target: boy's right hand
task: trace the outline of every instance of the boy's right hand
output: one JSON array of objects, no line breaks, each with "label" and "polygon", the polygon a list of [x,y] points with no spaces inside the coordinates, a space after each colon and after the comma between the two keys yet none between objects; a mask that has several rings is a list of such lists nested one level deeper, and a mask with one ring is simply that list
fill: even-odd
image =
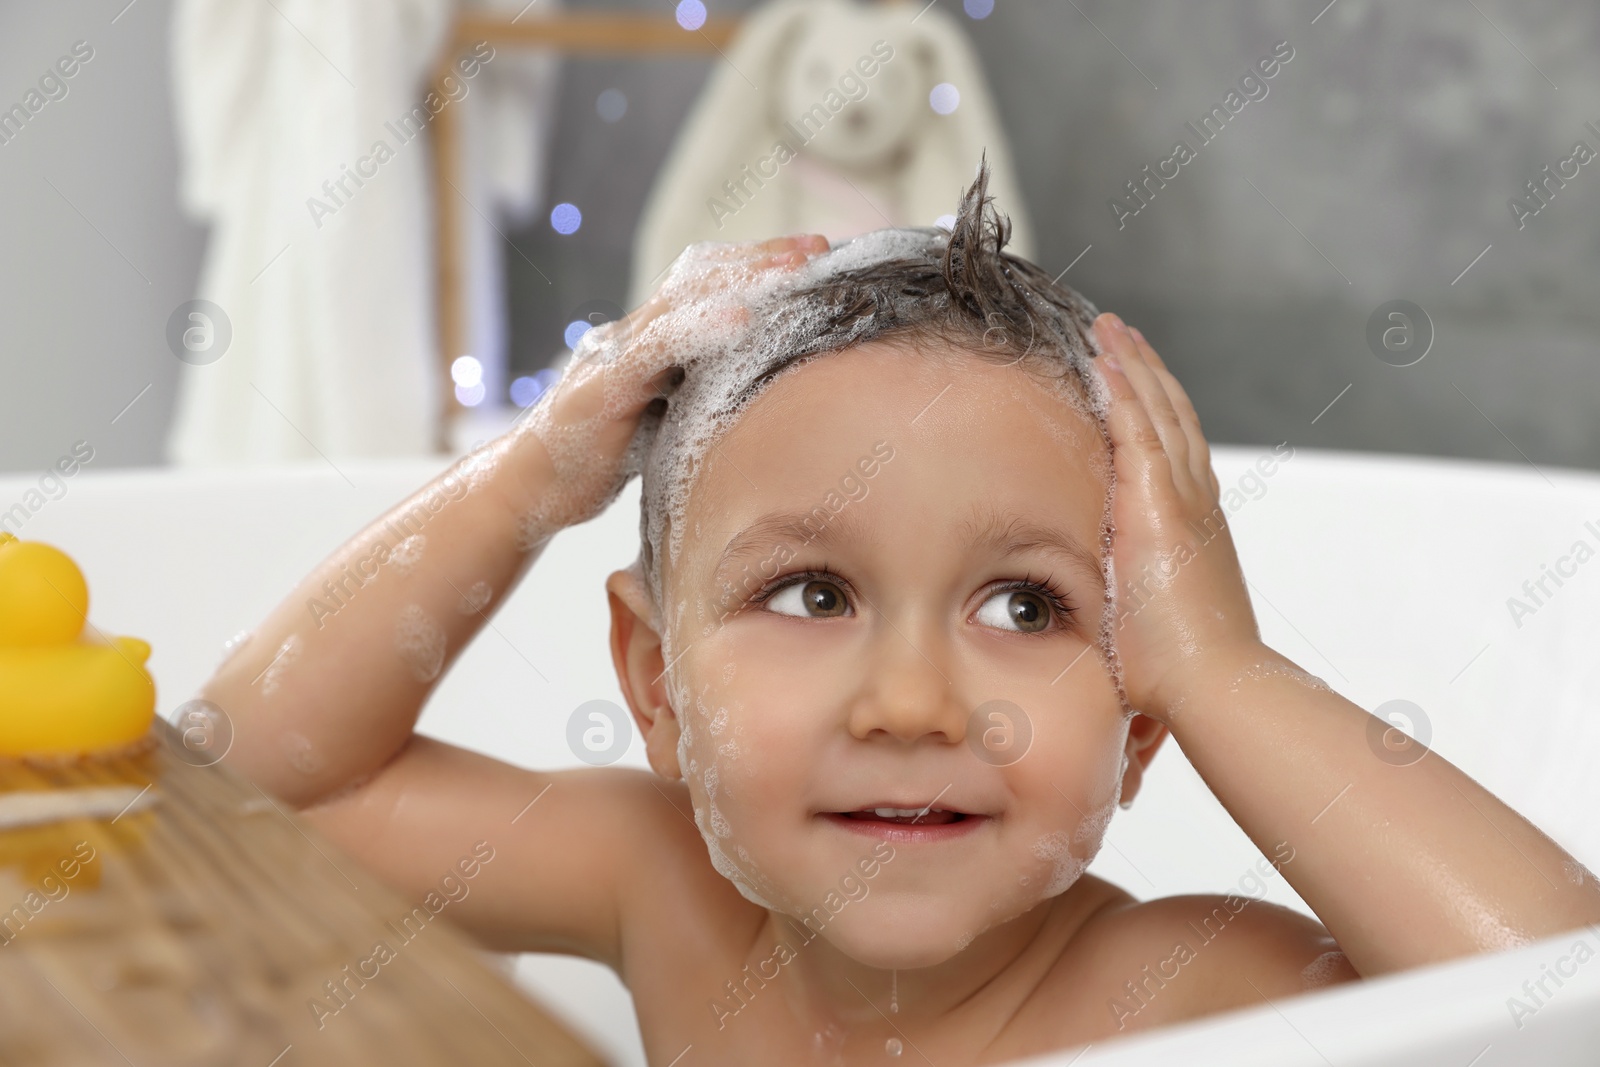
[{"label": "boy's right hand", "polygon": [[667,396],[680,379],[688,357],[680,346],[683,335],[710,329],[741,330],[749,318],[748,308],[738,303],[727,310],[722,322],[697,320],[704,298],[747,280],[751,271],[792,270],[830,247],[824,236],[805,234],[739,244],[702,243],[685,251],[656,292],[629,316],[589,329],[556,384],[532,406],[504,438],[526,495],[518,541],[524,549],[533,549],[562,528],[592,519],[614,500],[627,481],[624,460],[642,414],[653,400]]}]

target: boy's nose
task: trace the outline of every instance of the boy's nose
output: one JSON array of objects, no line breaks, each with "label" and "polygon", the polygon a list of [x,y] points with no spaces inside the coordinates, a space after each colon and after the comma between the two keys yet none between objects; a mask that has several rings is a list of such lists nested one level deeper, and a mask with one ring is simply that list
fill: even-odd
[{"label": "boy's nose", "polygon": [[959,702],[957,689],[949,675],[950,660],[940,643],[929,637],[917,637],[908,629],[885,626],[873,643],[873,660],[865,681],[850,708],[848,725],[853,737],[864,740],[886,735],[909,743],[931,736],[945,743],[961,743],[965,738],[968,711]]}]

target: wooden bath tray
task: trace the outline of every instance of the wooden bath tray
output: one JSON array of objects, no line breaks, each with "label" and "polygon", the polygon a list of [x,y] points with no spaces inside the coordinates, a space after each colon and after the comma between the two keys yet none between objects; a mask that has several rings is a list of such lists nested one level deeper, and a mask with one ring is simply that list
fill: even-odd
[{"label": "wooden bath tray", "polygon": [[144,749],[109,760],[47,767],[0,760],[0,798],[24,792],[118,786],[149,790],[129,811],[0,831],[0,1064],[21,1067],[149,1067],[357,1065],[538,1065],[542,1067],[598,1067],[603,1061],[487,965],[468,937],[449,926],[447,909],[427,923],[396,928],[414,908],[269,795],[223,766],[197,766],[171,725],[158,718]]}]

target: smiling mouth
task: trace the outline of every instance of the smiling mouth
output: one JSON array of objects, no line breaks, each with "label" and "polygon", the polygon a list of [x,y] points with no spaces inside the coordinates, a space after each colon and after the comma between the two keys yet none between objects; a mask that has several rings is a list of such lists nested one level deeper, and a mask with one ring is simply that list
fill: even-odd
[{"label": "smiling mouth", "polygon": [[887,807],[877,807],[854,811],[832,813],[840,817],[856,821],[885,823],[899,825],[942,825],[962,821],[972,817],[968,813],[934,807],[927,809],[906,809]]},{"label": "smiling mouth", "polygon": [[887,806],[819,813],[824,820],[839,829],[856,834],[904,845],[932,845],[964,839],[990,825],[994,816],[932,806],[924,808],[903,808]]}]

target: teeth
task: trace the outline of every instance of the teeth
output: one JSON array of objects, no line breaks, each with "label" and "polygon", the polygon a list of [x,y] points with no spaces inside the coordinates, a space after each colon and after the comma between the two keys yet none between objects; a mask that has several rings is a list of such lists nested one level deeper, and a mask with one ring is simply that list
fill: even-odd
[{"label": "teeth", "polygon": [[924,814],[924,809],[903,809],[884,807],[871,809],[875,815],[881,818],[902,817],[912,817]]}]

